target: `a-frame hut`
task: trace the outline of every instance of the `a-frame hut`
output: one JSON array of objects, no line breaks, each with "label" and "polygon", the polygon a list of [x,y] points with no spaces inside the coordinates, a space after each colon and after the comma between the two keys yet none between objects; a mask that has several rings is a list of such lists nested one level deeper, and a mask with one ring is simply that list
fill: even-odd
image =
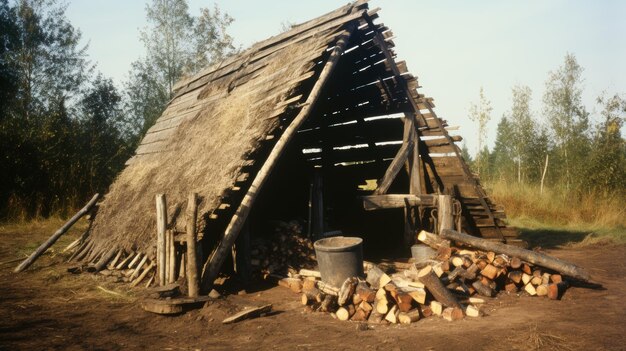
[{"label": "a-frame hut", "polygon": [[[206,255],[202,260],[204,286],[208,287],[216,276],[251,213],[269,217],[282,213],[307,218],[316,237],[331,229],[355,235],[364,235],[373,242],[410,243],[415,231],[424,228],[434,231],[438,194],[451,195],[452,225],[466,233],[502,241],[516,234],[501,222],[505,214],[491,202],[463,159],[455,142],[462,138],[448,134],[446,122],[436,116],[433,100],[418,92],[418,79],[409,72],[406,63],[395,61],[393,33],[384,24],[375,24],[378,9],[368,9],[367,1],[359,0],[258,43],[242,52],[177,83],[172,100],[156,123],[147,133],[136,152],[101,203],[89,237],[76,256],[85,261],[99,263],[98,268],[111,259],[121,263],[125,258],[146,265],[155,261],[157,239],[155,195],[166,194],[168,228],[176,234],[185,232],[185,212],[189,193],[199,194],[197,226]],[[366,180],[378,179],[376,190],[367,190]]]}]

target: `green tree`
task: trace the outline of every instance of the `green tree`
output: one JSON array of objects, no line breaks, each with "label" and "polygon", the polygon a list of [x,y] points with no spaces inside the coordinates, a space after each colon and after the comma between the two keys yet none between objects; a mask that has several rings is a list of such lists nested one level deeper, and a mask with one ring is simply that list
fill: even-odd
[{"label": "green tree", "polygon": [[610,194],[619,194],[623,196],[626,191],[626,143],[621,135],[621,129],[626,118],[626,100],[617,94],[609,97],[603,95],[597,99],[597,103],[602,106],[601,115],[604,119],[596,126],[592,146],[588,161],[589,167],[584,178],[586,180],[585,184],[589,189],[594,190],[606,197]]},{"label": "green tree", "polygon": [[514,159],[515,152],[510,141],[513,137],[514,132],[512,124],[509,120],[506,115],[503,115],[497,126],[495,145],[492,153],[493,165],[493,177],[502,180],[511,180],[514,168],[515,168]]},{"label": "green tree", "polygon": [[546,90],[543,98],[544,108],[544,113],[555,139],[555,147],[560,159],[555,162],[559,172],[563,177],[567,190],[573,185],[577,186],[582,178],[578,176],[583,173],[585,165],[584,161],[589,149],[589,142],[587,135],[589,128],[589,115],[582,102],[582,75],[583,69],[578,63],[574,55],[568,53],[565,57],[563,65],[556,70],[550,73],[546,85]]},{"label": "green tree", "polygon": [[128,80],[125,84],[125,109],[134,121],[133,128],[142,135],[152,126],[161,113],[172,96],[175,83],[184,76],[188,76],[236,51],[231,36],[227,34],[228,27],[233,21],[232,17],[222,12],[216,4],[213,9],[202,8],[198,17],[190,16],[187,0],[154,0],[146,6],[146,17],[149,25],[142,30],[140,38],[146,49],[146,57],[138,60],[132,64]]},{"label": "green tree", "polygon": [[476,160],[478,174],[481,174],[481,164],[482,166],[481,155],[484,150],[484,144],[487,134],[487,125],[491,117],[492,108],[491,103],[485,96],[483,87],[480,88],[479,100],[478,103],[470,103],[470,119],[474,122],[478,124],[478,144]]},{"label": "green tree", "polygon": [[531,152],[532,142],[535,137],[535,128],[530,109],[531,93],[531,89],[526,86],[514,86],[512,89],[512,104],[511,109],[508,113],[508,121],[510,121],[511,129],[510,141],[512,153],[517,164],[517,179],[518,183],[522,183],[523,174],[527,174],[526,170],[531,162]]}]

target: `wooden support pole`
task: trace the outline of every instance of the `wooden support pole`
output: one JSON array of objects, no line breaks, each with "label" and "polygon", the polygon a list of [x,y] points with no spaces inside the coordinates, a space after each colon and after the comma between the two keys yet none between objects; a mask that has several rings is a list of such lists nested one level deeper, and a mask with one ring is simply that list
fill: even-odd
[{"label": "wooden support pole", "polygon": [[198,210],[197,201],[197,193],[191,193],[188,198],[187,210],[186,227],[187,258],[186,267],[187,271],[188,291],[189,297],[197,297],[199,293],[198,264],[196,253],[196,244],[197,240],[196,229],[196,223]]},{"label": "wooden support pole", "polygon": [[454,224],[452,212],[452,197],[449,195],[438,195],[437,202],[437,211],[438,231],[440,234],[443,230],[450,229],[454,229]]},{"label": "wooden support pole", "polygon": [[167,215],[167,211],[166,194],[156,194],[157,228],[157,271],[160,285],[162,286],[166,284],[166,237]]},{"label": "wooden support pole", "polygon": [[444,230],[439,234],[443,238],[469,245],[475,248],[494,252],[507,255],[511,257],[517,257],[527,262],[545,267],[559,272],[574,278],[586,281],[590,281],[591,277],[584,269],[573,264],[542,253],[528,250],[513,246],[497,242],[491,241],[461,233],[453,230]]},{"label": "wooden support pole", "polygon": [[[328,81],[347,45],[352,32],[356,29],[356,25],[352,22],[339,36],[336,44],[301,110],[291,123],[284,131],[260,169],[226,229],[222,239],[204,266],[202,276],[202,288],[207,292],[212,285],[230,249],[234,243],[248,216],[249,212],[268,176],[276,166],[278,160],[297,131],[308,116],[311,110],[319,98],[322,90]],[[363,10],[363,14],[368,13]]]},{"label": "wooden support pole", "polygon": [[15,268],[14,272],[17,273],[21,272],[30,266],[34,262],[50,247],[78,221],[82,217],[87,214],[96,203],[99,198],[99,194],[95,194],[90,201],[69,220],[50,237],[47,241],[42,244],[26,259],[22,262]]},{"label": "wooden support pole", "polygon": [[168,245],[167,250],[167,279],[168,283],[173,283],[177,280],[176,273],[177,259],[175,243],[173,230],[166,231],[167,245]]}]

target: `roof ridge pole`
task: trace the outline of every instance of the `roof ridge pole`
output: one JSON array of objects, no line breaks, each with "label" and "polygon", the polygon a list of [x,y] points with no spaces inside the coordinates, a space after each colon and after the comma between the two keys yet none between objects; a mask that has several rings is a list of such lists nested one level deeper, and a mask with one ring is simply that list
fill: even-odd
[{"label": "roof ridge pole", "polygon": [[[302,109],[286,129],[278,140],[253,181],[226,229],[223,238],[204,265],[202,275],[202,288],[204,292],[209,291],[220,270],[223,263],[246,220],[251,208],[268,176],[275,167],[279,158],[299,128],[309,115],[328,79],[336,67],[339,60],[346,48],[349,40],[356,28],[355,21],[347,23],[345,30],[339,36],[334,48],[325,64]],[[367,13],[366,9],[363,14]]]}]

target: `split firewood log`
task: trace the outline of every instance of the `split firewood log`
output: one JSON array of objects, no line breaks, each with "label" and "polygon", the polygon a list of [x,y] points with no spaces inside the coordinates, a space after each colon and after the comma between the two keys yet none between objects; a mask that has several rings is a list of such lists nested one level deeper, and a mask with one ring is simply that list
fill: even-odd
[{"label": "split firewood log", "polygon": [[561,282],[548,285],[548,292],[547,296],[552,300],[556,300],[560,299],[565,290],[567,289],[569,285],[567,281],[561,281]]},{"label": "split firewood log", "polygon": [[446,306],[453,307],[460,307],[460,305],[456,299],[445,287],[433,271],[430,266],[424,268],[419,272],[418,276],[420,280],[426,287],[435,298],[436,300],[440,302]]},{"label": "split firewood log", "polygon": [[356,286],[358,283],[358,279],[355,277],[351,277],[346,279],[339,290],[337,303],[342,307],[353,295],[355,291]]},{"label": "split firewood log", "polygon": [[370,303],[374,302],[376,295],[376,291],[371,288],[364,282],[359,282],[356,288],[356,292],[360,297],[363,301]]},{"label": "split firewood log", "polygon": [[398,323],[397,317],[399,312],[397,306],[395,305],[393,305],[389,310],[385,317],[385,320],[389,321],[389,322],[394,324]]},{"label": "split firewood log", "polygon": [[488,286],[484,284],[479,280],[476,281],[472,283],[472,287],[476,290],[477,293],[483,296],[490,297],[494,296],[494,291]]},{"label": "split firewood log", "polygon": [[322,312],[332,312],[336,310],[337,301],[337,297],[332,295],[325,295],[325,296],[320,306],[319,310]]},{"label": "split firewood log", "polygon": [[354,314],[356,311],[354,305],[349,304],[341,307],[337,309],[336,314],[336,315],[339,320],[346,321],[350,319]]},{"label": "split firewood log", "polygon": [[448,307],[443,310],[442,315],[443,318],[449,321],[453,321],[463,319],[463,310],[459,307]]},{"label": "split firewood log", "polygon": [[481,314],[479,309],[475,306],[472,305],[468,305],[465,309],[465,315],[467,315],[469,317],[480,317]]},{"label": "split firewood log", "polygon": [[373,289],[378,289],[384,286],[391,281],[391,278],[383,271],[378,267],[374,265],[368,271],[366,276],[366,280]]},{"label": "split firewood log", "polygon": [[430,304],[430,308],[433,314],[437,315],[441,315],[443,311],[443,306],[440,302],[432,300]]},{"label": "split firewood log", "polygon": [[418,309],[414,309],[409,311],[404,312],[400,312],[398,315],[398,321],[402,324],[409,324],[418,321],[420,318],[420,312]]}]

